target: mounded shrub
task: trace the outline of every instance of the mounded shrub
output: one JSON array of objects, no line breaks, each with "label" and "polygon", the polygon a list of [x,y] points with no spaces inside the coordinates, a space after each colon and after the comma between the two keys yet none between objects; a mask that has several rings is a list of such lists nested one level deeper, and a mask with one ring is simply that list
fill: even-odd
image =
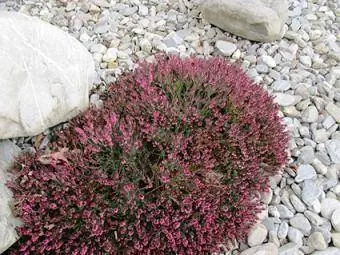
[{"label": "mounded shrub", "polygon": [[70,121],[68,129],[58,133],[51,153],[47,155],[38,154],[24,156],[15,167],[16,179],[9,185],[13,191],[17,202],[15,210],[25,225],[18,229],[21,238],[12,250],[12,254],[63,254],[202,254],[218,251],[218,244],[227,244],[230,240],[244,238],[263,207],[259,199],[259,192],[267,190],[267,177],[278,172],[286,160],[287,135],[271,96],[248,78],[242,70],[219,58],[205,60],[194,58],[182,60],[176,57],[158,56],[155,64],[143,63],[134,71],[126,74],[110,87],[104,96],[104,106],[100,109],[93,108]]}]

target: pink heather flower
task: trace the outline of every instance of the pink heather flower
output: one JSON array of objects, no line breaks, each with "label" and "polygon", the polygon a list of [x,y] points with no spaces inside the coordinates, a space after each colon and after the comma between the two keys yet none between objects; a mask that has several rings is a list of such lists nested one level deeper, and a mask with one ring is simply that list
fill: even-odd
[{"label": "pink heather flower", "polygon": [[160,115],[160,113],[156,111],[154,112],[153,113],[153,117],[155,121],[155,123],[158,119]]},{"label": "pink heather flower", "polygon": [[8,255],[40,253],[69,254],[192,254],[209,254],[220,251],[219,246],[235,239],[244,239],[263,207],[259,197],[255,195],[268,187],[268,176],[278,173],[286,160],[288,136],[278,114],[278,108],[269,94],[247,77],[243,71],[220,58],[203,59],[192,57],[188,59],[165,55],[156,57],[156,63],[140,63],[138,68],[121,76],[114,85],[109,87],[101,109],[93,108],[69,121],[69,127],[60,132],[56,131],[56,139],[51,146],[51,153],[60,152],[62,148],[68,148],[68,153],[53,160],[41,160],[42,152],[32,155],[24,155],[13,168],[16,178],[9,186],[13,192],[16,201],[15,210],[24,223],[18,230],[21,240],[12,247]]},{"label": "pink heather flower", "polygon": [[82,255],[86,255],[88,250],[88,247],[86,246],[84,246],[81,251],[80,254]]},{"label": "pink heather flower", "polygon": [[169,183],[170,182],[170,178],[167,176],[161,176],[161,181],[164,183]]},{"label": "pink heather flower", "polygon": [[110,122],[112,125],[116,124],[117,120],[117,118],[116,114],[112,113],[114,114],[111,114],[110,118]]},{"label": "pink heather flower", "polygon": [[134,189],[134,188],[132,184],[125,184],[127,185],[123,185],[125,186],[123,187],[125,192],[129,193],[130,192]]}]

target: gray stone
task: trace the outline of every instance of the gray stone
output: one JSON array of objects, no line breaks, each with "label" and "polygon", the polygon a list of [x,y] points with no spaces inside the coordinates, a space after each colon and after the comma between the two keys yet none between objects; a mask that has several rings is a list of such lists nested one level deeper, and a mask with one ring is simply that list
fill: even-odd
[{"label": "gray stone", "polygon": [[99,44],[95,44],[91,46],[90,51],[90,52],[95,53],[99,53],[103,54],[105,53],[107,49],[105,45],[98,43]]},{"label": "gray stone", "polygon": [[111,6],[111,4],[107,1],[109,0],[91,0],[92,3],[100,7],[106,8]]},{"label": "gray stone", "polygon": [[318,226],[313,226],[313,232],[321,232],[327,244],[331,242],[331,223],[326,219],[322,218],[323,222],[323,224]]},{"label": "gray stone", "polygon": [[104,34],[108,32],[110,28],[109,24],[108,24],[107,20],[103,19],[105,20],[102,20],[98,21],[94,28],[94,32],[100,34]]},{"label": "gray stone", "polygon": [[268,67],[273,68],[277,65],[276,64],[275,59],[270,56],[266,55],[265,55],[261,57],[262,62],[266,64]]},{"label": "gray stone", "polygon": [[294,227],[289,227],[288,234],[288,240],[294,243],[300,247],[302,246],[303,242],[303,236],[304,236],[302,232]]},{"label": "gray stone", "polygon": [[286,238],[286,237],[288,233],[289,226],[287,222],[282,222],[279,226],[277,235],[278,237],[278,238],[282,239]]},{"label": "gray stone", "polygon": [[[305,126],[301,126],[299,129],[299,132],[301,136],[306,138],[310,138],[310,132],[309,127]],[[313,150],[313,157],[314,155],[314,148]],[[304,163],[306,163],[305,161]]]},{"label": "gray stone", "polygon": [[144,38],[142,40],[141,38],[140,44],[141,50],[147,53],[151,53],[152,49],[152,45],[148,39]]},{"label": "gray stone", "polygon": [[321,211],[321,204],[319,200],[317,199],[315,200],[310,204],[309,208],[315,212],[318,213],[322,212]]},{"label": "gray stone", "polygon": [[328,140],[329,134],[323,127],[322,129],[320,129],[313,131],[314,142],[315,141],[317,143],[322,143]]},{"label": "gray stone", "polygon": [[295,243],[290,242],[280,247],[278,253],[279,251],[279,255],[299,255],[299,246]]},{"label": "gray stone", "polygon": [[261,221],[268,217],[268,209],[266,205],[265,207],[261,212],[257,213],[256,217],[257,217],[259,221]]},{"label": "gray stone", "polygon": [[331,102],[327,104],[325,109],[326,109],[327,112],[335,119],[337,123],[340,123],[340,107],[339,107],[333,103]]},{"label": "gray stone", "polygon": [[224,55],[226,56],[230,56],[236,51],[237,47],[236,45],[230,42],[219,40],[218,40],[215,45],[218,50]]},{"label": "gray stone", "polygon": [[321,187],[318,184],[318,183],[312,180],[307,180],[303,182],[302,188],[302,192],[301,197],[303,201],[304,202],[308,205],[310,205],[316,200],[317,200],[320,195],[322,191]]},{"label": "gray stone", "polygon": [[134,7],[128,7],[120,10],[119,13],[122,15],[126,16],[130,16],[132,15],[138,11],[138,7],[136,6],[132,6]]},{"label": "gray stone", "polygon": [[261,202],[266,203],[264,204],[269,204],[271,201],[273,196],[273,192],[271,188],[269,188],[268,192],[262,192],[261,195]]},{"label": "gray stone", "polygon": [[314,148],[311,146],[305,146],[300,149],[300,154],[298,160],[300,162],[304,164],[309,164],[313,162],[315,158],[314,152]]},{"label": "gray stone", "polygon": [[308,210],[304,212],[304,214],[308,220],[313,224],[311,225],[318,226],[323,224],[323,219],[316,213],[309,210]]},{"label": "gray stone", "polygon": [[275,81],[272,85],[273,90],[276,91],[286,91],[291,88],[291,86],[290,82],[286,80],[280,80],[282,79]]},{"label": "gray stone", "polygon": [[270,217],[268,217],[262,221],[262,224],[266,227],[269,232],[276,232],[276,229],[275,225],[274,218]]},{"label": "gray stone", "polygon": [[184,41],[184,39],[175,32],[173,32],[169,33],[164,39],[164,42],[167,47],[178,47],[178,45],[182,44]]},{"label": "gray stone", "polygon": [[292,183],[291,186],[290,186],[293,191],[299,198],[300,199],[302,192],[302,190],[300,186],[295,183]]},{"label": "gray stone", "polygon": [[274,102],[281,106],[292,106],[297,104],[298,103],[302,100],[302,97],[297,95],[293,95],[282,93],[273,93],[274,97]]},{"label": "gray stone", "polygon": [[328,246],[326,242],[322,233],[320,232],[314,232],[309,236],[308,241],[308,245],[314,249],[319,250],[325,250],[327,247]]},{"label": "gray stone", "polygon": [[315,154],[315,155],[322,163],[323,164],[327,166],[331,164],[331,161],[329,157],[327,152],[323,150],[319,151],[318,150]]},{"label": "gray stone", "polygon": [[138,13],[139,15],[143,16],[147,16],[149,12],[148,7],[147,7],[143,5],[139,5],[138,8],[139,8]]},{"label": "gray stone", "polygon": [[280,214],[278,210],[275,206],[271,205],[268,207],[268,211],[269,215],[274,216],[272,217],[279,218],[280,216]]},{"label": "gray stone", "polygon": [[301,114],[300,113],[294,106],[290,106],[286,107],[283,107],[282,112],[286,115],[284,116],[291,117],[300,117]]},{"label": "gray stone", "polygon": [[209,22],[217,26],[226,31],[250,40],[264,42],[273,41],[281,38],[283,34],[283,26],[287,18],[288,10],[288,2],[284,0],[224,0],[212,0],[208,1],[203,1],[202,8],[203,17]]},{"label": "gray stone", "polygon": [[340,166],[340,164],[332,164],[332,165],[328,167],[327,173],[324,175],[326,176],[328,180],[332,181],[333,180],[338,180],[339,177],[338,174]]},{"label": "gray stone", "polygon": [[280,72],[277,71],[273,69],[271,69],[269,73],[269,76],[275,80],[276,81],[281,80],[282,78]]},{"label": "gray stone", "polygon": [[0,12],[0,49],[0,85],[1,89],[0,98],[0,139],[4,138],[37,135],[50,127],[70,119],[86,109],[89,104],[89,90],[95,78],[95,66],[91,55],[83,45],[74,38],[58,28],[38,19],[14,12]]},{"label": "gray stone", "polygon": [[324,128],[328,129],[332,127],[336,122],[334,118],[332,116],[328,116],[323,120],[322,124],[324,127]]},{"label": "gray stone", "polygon": [[16,232],[15,228],[21,225],[20,220],[14,217],[10,208],[10,204],[12,203],[12,192],[7,188],[6,183],[10,179],[10,175],[8,174],[7,170],[11,165],[20,152],[20,148],[13,143],[7,140],[5,140],[0,142],[0,254],[7,250],[11,245],[17,241],[19,237]]},{"label": "gray stone", "polygon": [[309,235],[309,234],[311,230],[311,226],[308,220],[303,214],[299,213],[292,218],[291,218],[289,222],[291,226],[292,226],[299,230],[305,235]]},{"label": "gray stone", "polygon": [[340,248],[340,233],[333,233],[331,234],[332,240],[332,242],[334,246]]},{"label": "gray stone", "polygon": [[302,255],[306,254],[310,254],[316,249],[314,249],[309,246],[305,245],[301,247],[300,248],[300,254]]},{"label": "gray stone", "polygon": [[102,60],[109,63],[110,62],[114,62],[117,58],[118,50],[115,48],[109,48],[103,56]]},{"label": "gray stone", "polygon": [[276,207],[280,214],[280,218],[287,219],[288,217],[288,219],[293,217],[294,216],[293,212],[292,212],[284,205],[280,204],[276,206]]},{"label": "gray stone", "polygon": [[317,121],[318,119],[318,112],[317,108],[313,105],[308,107],[307,107],[303,112],[301,116],[303,122],[305,122],[312,123]]},{"label": "gray stone", "polygon": [[340,79],[340,70],[339,66],[335,66],[337,67],[333,67],[328,74],[327,73],[326,79],[329,84],[333,85],[337,82],[336,81]]},{"label": "gray stone", "polygon": [[332,214],[331,218],[331,222],[333,227],[336,231],[340,233],[340,209],[336,209]]},{"label": "gray stone", "polygon": [[340,201],[336,199],[328,198],[326,198],[321,201],[321,215],[326,218],[329,219],[331,219],[331,217],[334,211],[338,209],[340,209]]},{"label": "gray stone", "polygon": [[287,189],[283,189],[280,194],[281,196],[281,202],[286,206],[287,206],[288,209],[294,213],[295,213],[295,210],[293,206],[290,201],[289,197],[290,193]]},{"label": "gray stone", "polygon": [[290,200],[293,206],[297,212],[303,212],[307,209],[306,208],[305,204],[301,201],[299,197],[294,194],[291,194],[290,196]]},{"label": "gray stone", "polygon": [[276,233],[274,232],[269,232],[268,237],[268,241],[269,243],[273,243],[278,247],[280,246],[280,242],[278,238]]},{"label": "gray stone", "polygon": [[312,255],[340,255],[340,249],[335,247],[329,247],[325,250],[321,251],[316,251],[311,254]]},{"label": "gray stone", "polygon": [[340,162],[340,140],[336,139],[333,139],[326,141],[325,144],[327,151],[331,159],[334,163],[339,164]]},{"label": "gray stone", "polygon": [[295,177],[295,181],[298,182],[303,182],[301,181],[312,179],[316,177],[316,172],[314,168],[309,164],[303,164],[299,166],[297,170],[297,176]]},{"label": "gray stone", "polygon": [[273,243],[267,243],[262,245],[261,245],[247,249],[241,252],[240,255],[278,255],[278,250],[277,246]]},{"label": "gray stone", "polygon": [[262,64],[258,64],[257,66],[256,64],[256,69],[258,73],[262,74],[263,73],[268,73],[269,71],[269,69],[267,65]]},{"label": "gray stone", "polygon": [[90,104],[94,105],[97,109],[98,107],[98,109],[103,107],[103,101],[101,100],[99,95],[97,94],[92,94],[90,97]]},{"label": "gray stone", "polygon": [[262,244],[265,239],[266,239],[268,232],[268,231],[264,225],[260,223],[259,223],[251,229],[248,235],[247,240],[249,246],[252,247]]},{"label": "gray stone", "polygon": [[312,63],[312,61],[310,57],[308,56],[300,56],[300,57],[299,59],[302,64],[308,67],[311,67]]}]

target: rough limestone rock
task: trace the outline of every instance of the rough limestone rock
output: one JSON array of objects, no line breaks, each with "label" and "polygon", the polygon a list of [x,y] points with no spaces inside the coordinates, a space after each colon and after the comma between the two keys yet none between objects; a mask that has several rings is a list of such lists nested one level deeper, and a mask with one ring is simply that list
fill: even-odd
[{"label": "rough limestone rock", "polygon": [[288,2],[285,0],[210,0],[204,2],[202,5],[202,12],[205,19],[210,23],[226,31],[253,41],[267,42],[274,41],[281,38],[283,35],[283,27],[288,16]]},{"label": "rough limestone rock", "polygon": [[7,141],[0,141],[0,255],[13,244],[18,240],[18,236],[15,230],[15,227],[21,224],[20,220],[14,217],[9,206],[12,200],[12,194],[10,190],[5,185],[7,181],[10,177],[7,171],[16,156],[18,156],[21,150],[13,142]]},{"label": "rough limestone rock", "polygon": [[0,139],[14,137],[36,135],[48,128],[71,118],[87,108],[89,104],[89,90],[95,78],[95,66],[91,55],[82,44],[62,30],[38,19],[15,12],[0,12],[0,132]]}]

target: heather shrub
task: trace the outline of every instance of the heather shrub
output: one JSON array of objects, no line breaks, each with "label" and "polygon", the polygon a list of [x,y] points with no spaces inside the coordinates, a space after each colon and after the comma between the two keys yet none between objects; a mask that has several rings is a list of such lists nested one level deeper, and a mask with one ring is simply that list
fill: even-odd
[{"label": "heather shrub", "polygon": [[251,226],[255,223],[262,206],[258,194],[268,188],[267,177],[278,172],[286,160],[287,135],[271,96],[247,77],[242,70],[219,58],[205,60],[194,58],[182,60],[176,57],[158,56],[156,64],[142,63],[135,71],[125,74],[103,95],[104,105],[101,109],[93,108],[70,121],[68,129],[56,134],[56,140],[49,155],[25,155],[15,167],[16,179],[9,185],[13,191],[17,202],[14,209],[24,222],[24,226],[18,229],[21,239],[12,250],[13,255],[18,251],[24,254],[204,254],[218,251],[218,244],[227,244],[230,240],[244,238]]}]

